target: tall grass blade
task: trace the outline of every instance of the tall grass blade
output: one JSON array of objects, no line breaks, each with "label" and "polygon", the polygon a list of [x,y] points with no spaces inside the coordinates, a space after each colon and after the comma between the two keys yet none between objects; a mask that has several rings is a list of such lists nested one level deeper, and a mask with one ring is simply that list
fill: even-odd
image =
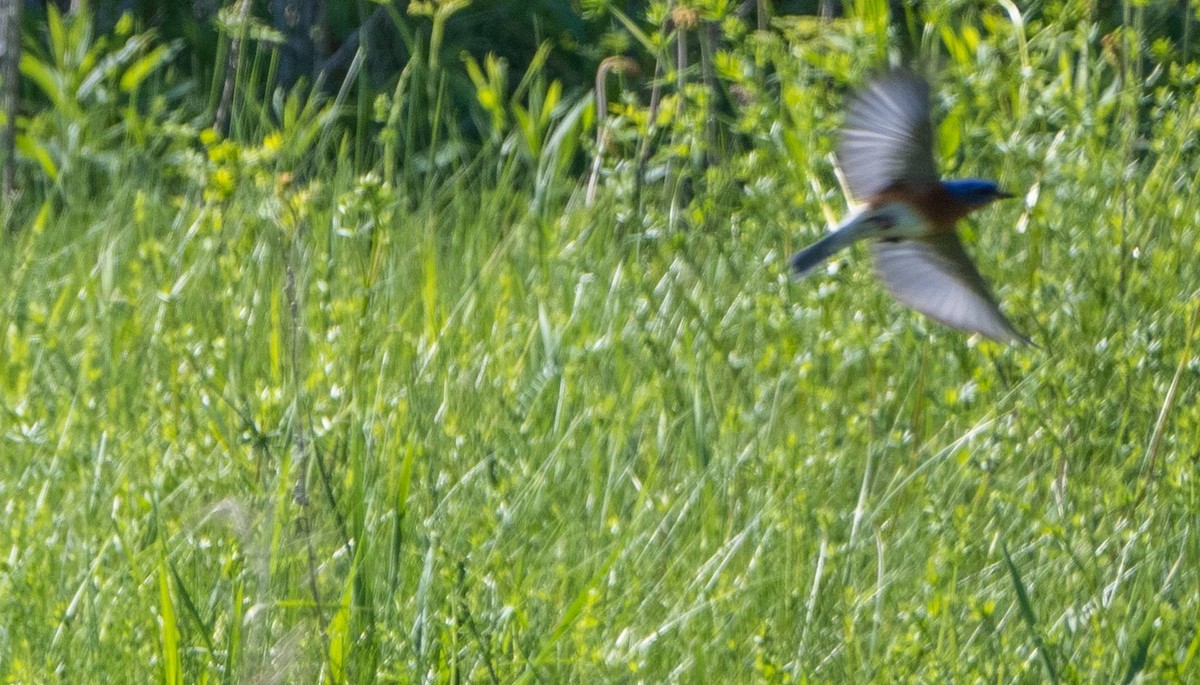
[{"label": "tall grass blade", "polygon": [[1034,610],[1025,585],[1019,571],[1014,563],[1005,543],[1001,543],[1001,548],[1010,577],[1013,583],[1017,598],[1021,617],[1030,631],[1042,661],[1045,666],[1051,682],[1059,683],[1059,676],[1046,644],[1043,639]]}]

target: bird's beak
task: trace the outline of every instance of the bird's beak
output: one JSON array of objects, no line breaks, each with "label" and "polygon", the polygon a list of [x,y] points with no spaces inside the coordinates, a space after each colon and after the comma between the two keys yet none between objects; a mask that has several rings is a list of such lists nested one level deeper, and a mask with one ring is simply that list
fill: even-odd
[{"label": "bird's beak", "polygon": [[994,195],[995,199],[1010,199],[1016,197],[1015,195],[1006,191],[1001,190],[997,190]]}]

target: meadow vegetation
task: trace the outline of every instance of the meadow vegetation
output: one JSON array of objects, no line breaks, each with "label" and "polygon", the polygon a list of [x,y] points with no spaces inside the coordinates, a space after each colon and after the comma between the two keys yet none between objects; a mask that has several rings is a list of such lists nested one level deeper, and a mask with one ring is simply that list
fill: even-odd
[{"label": "meadow vegetation", "polygon": [[[5,201],[0,276],[0,672],[8,682],[859,682],[1181,682],[1200,678],[1199,291],[1200,74],[1186,13],[1138,3],[1114,5],[929,2],[897,21],[882,0],[846,2],[844,18],[776,16],[761,31],[729,1],[651,2],[641,15],[589,1],[589,18],[624,36],[623,58],[605,64],[605,103],[548,75],[549,47],[527,64],[442,52],[438,26],[465,3],[417,3],[409,66],[381,88],[351,76],[326,96],[272,91],[269,38],[247,32],[227,136],[211,128],[224,74],[198,79],[175,62],[177,46],[127,20],[100,36],[84,16],[58,17],[28,36],[17,196]],[[1038,347],[1007,347],[947,330],[894,303],[873,279],[864,249],[801,283],[788,278],[787,255],[820,235],[847,207],[830,158],[845,93],[879,66],[906,58],[934,73],[939,158],[947,175],[993,177],[1020,195],[965,224],[966,242],[1008,313]],[[1161,14],[1184,28],[1155,34]]]}]

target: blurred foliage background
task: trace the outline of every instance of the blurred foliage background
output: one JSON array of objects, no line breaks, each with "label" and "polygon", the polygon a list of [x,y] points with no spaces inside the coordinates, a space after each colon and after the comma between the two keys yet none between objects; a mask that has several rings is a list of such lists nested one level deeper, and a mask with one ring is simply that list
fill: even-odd
[{"label": "blurred foliage background", "polygon": [[[23,4],[13,192],[3,197],[0,281],[0,673],[7,681],[220,682],[1190,682],[1200,670],[1200,518],[1197,324],[1200,318],[1197,2],[1045,0],[783,2],[778,0],[71,1]],[[891,302],[852,253],[815,279],[792,283],[785,259],[847,211],[831,157],[845,94],[888,64],[913,64],[933,78],[938,157],[947,175],[985,175],[1022,194],[963,225],[965,240],[1008,311],[1041,347],[1007,348],[945,330]]]},{"label": "blurred foliage background", "polygon": [[[556,92],[570,100],[598,96],[619,120],[603,132],[606,146],[638,139],[641,180],[649,157],[686,149],[693,158],[686,185],[697,181],[700,160],[706,163],[752,147],[757,124],[780,113],[775,107],[789,87],[769,58],[772,51],[803,42],[811,51],[802,61],[839,85],[859,69],[863,50],[876,63],[914,63],[936,72],[948,62],[969,71],[982,41],[1005,34],[1006,17],[1027,33],[1052,25],[1063,31],[1085,29],[1084,53],[1101,54],[1118,69],[1098,76],[1109,84],[1118,76],[1163,78],[1163,69],[1193,62],[1196,9],[1188,2],[1061,1],[1020,6],[1014,3],[799,0],[472,0],[379,1],[267,0],[164,2],[149,0],[25,0],[23,20],[26,54],[21,85],[22,128],[40,134],[21,137],[22,160],[35,162],[53,178],[63,153],[38,130],[51,124],[37,120],[95,104],[111,109],[114,126],[124,113],[148,115],[141,130],[162,145],[182,131],[152,126],[161,117],[227,132],[237,135],[281,114],[271,100],[290,94],[306,105],[337,98],[336,118],[360,157],[382,149],[366,142],[403,136],[405,153],[420,153],[441,137],[443,162],[505,134],[507,102],[530,94],[531,79],[556,83]],[[1019,40],[1013,51],[995,51],[988,66],[1022,79],[1031,66],[1028,44]],[[394,100],[401,94],[412,97],[402,132],[385,130],[397,113]],[[94,135],[76,136],[73,145],[89,146]],[[1136,105],[1147,114],[1152,103],[1141,97]],[[587,163],[581,148],[571,163]]]}]

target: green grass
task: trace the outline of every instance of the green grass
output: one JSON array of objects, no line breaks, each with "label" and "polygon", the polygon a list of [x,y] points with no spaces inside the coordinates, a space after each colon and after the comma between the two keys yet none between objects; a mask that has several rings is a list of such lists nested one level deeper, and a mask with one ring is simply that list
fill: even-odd
[{"label": "green grass", "polygon": [[[397,681],[648,682],[1171,682],[1200,673],[1200,527],[1197,302],[1197,157],[1191,139],[1200,106],[1181,72],[1166,86],[1109,90],[1105,62],[1031,31],[1032,75],[1018,80],[1015,66],[950,64],[939,84],[938,112],[956,114],[963,153],[954,175],[984,175],[1035,194],[982,212],[969,228],[969,246],[1013,318],[1041,347],[1008,348],[943,329],[896,305],[871,278],[866,251],[855,250],[836,273],[790,283],[784,260],[844,208],[828,157],[839,98],[813,70],[785,74],[775,130],[757,129],[751,151],[708,170],[688,203],[667,183],[649,183],[642,214],[629,206],[631,157],[613,157],[596,205],[584,206],[585,178],[567,169],[535,175],[493,147],[435,177],[406,169],[393,185],[343,157],[288,181],[243,149],[235,164],[210,148],[209,169],[234,168],[238,182],[222,187],[214,173],[193,187],[129,152],[107,181],[28,190],[12,209],[15,230],[0,249],[0,555],[0,670],[8,680],[227,682]],[[1134,91],[1161,102],[1139,116],[1129,104]]]}]

